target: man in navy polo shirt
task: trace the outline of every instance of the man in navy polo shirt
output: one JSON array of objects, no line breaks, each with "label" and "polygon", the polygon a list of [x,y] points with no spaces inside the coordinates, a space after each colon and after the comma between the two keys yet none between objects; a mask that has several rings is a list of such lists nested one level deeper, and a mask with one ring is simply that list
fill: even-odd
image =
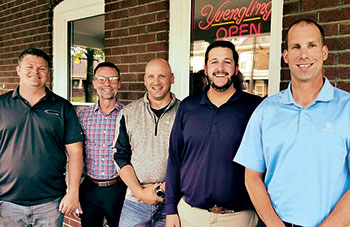
[{"label": "man in navy polo shirt", "polygon": [[[48,55],[39,49],[28,49],[20,54],[18,60],[17,73],[20,79],[19,86],[14,90],[0,96],[0,226],[51,226],[62,227],[63,214],[74,214],[77,208],[81,212],[78,196],[79,186],[82,169],[82,142],[83,138],[79,122],[73,107],[68,101],[56,95],[47,88],[45,84],[49,81],[50,67],[50,59]],[[66,191],[65,175],[66,170],[67,154],[69,159],[68,166],[69,173],[68,182],[68,190]]]},{"label": "man in navy polo shirt", "polygon": [[184,227],[225,226],[247,227],[256,225],[257,217],[244,185],[244,168],[232,161],[241,141],[247,123],[251,114],[260,102],[262,98],[243,92],[240,88],[238,73],[238,55],[233,44],[227,41],[216,41],[207,48],[205,55],[205,73],[208,77],[210,83],[202,94],[191,96],[183,100],[177,113],[170,138],[169,156],[166,179],[166,189],[165,198],[167,217],[167,227],[180,226]]}]

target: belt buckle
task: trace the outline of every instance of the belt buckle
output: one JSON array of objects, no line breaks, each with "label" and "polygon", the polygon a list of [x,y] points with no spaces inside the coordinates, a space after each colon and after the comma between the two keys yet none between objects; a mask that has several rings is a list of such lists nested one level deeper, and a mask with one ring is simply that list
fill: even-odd
[{"label": "belt buckle", "polygon": [[[214,205],[214,207],[208,209],[209,212],[216,213],[222,213],[220,214],[230,213],[225,211],[228,210],[223,207],[219,207],[216,205]],[[229,211],[232,213],[235,211],[231,210]]]},{"label": "belt buckle", "polygon": [[109,182],[107,181],[103,181],[105,182],[98,182],[98,186],[101,187],[105,187],[109,186]]}]

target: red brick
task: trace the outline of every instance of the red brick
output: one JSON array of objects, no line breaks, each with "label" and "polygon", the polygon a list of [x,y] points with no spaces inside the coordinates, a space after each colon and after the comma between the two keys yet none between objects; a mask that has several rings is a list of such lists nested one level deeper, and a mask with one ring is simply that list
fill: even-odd
[{"label": "red brick", "polygon": [[138,24],[145,24],[153,22],[157,21],[156,20],[156,14],[145,14],[147,15],[142,15],[138,17]]},{"label": "red brick", "polygon": [[129,15],[132,16],[141,15],[145,13],[146,13],[146,9],[145,6],[137,6],[139,7],[130,8],[129,11]]},{"label": "red brick", "polygon": [[158,20],[156,21],[162,21],[166,20],[164,21],[169,21],[169,11],[165,11],[157,13],[156,19]]},{"label": "red brick", "polygon": [[330,50],[339,50],[350,49],[350,39],[346,37],[342,37],[338,38],[330,38],[325,40],[325,44],[327,45]]},{"label": "red brick", "polygon": [[340,24],[340,34],[350,34],[350,22],[343,22],[341,23]]},{"label": "red brick", "polygon": [[328,56],[327,60],[323,63],[326,65],[336,65],[337,63],[337,54],[331,53],[329,53]]},{"label": "red brick", "polygon": [[163,51],[166,50],[166,46],[164,42],[160,42],[162,43],[157,43],[147,44],[147,52]]},{"label": "red brick", "polygon": [[299,10],[299,2],[285,2],[283,5],[283,12],[284,16],[286,14],[297,13]]},{"label": "red brick", "polygon": [[112,2],[114,3],[106,4],[105,5],[106,12],[108,9],[108,12],[111,12],[116,10],[121,9],[120,2]]},{"label": "red brick", "polygon": [[157,57],[160,58],[167,60],[168,60],[168,53],[162,52],[157,52]]},{"label": "red brick", "polygon": [[340,9],[334,9],[326,11],[321,11],[319,15],[320,21],[321,22],[331,22],[335,21],[348,20],[350,17],[350,12],[349,8],[342,8]]},{"label": "red brick", "polygon": [[145,43],[154,42],[156,39],[155,34],[144,34],[146,35],[141,35],[137,36],[137,43]]},{"label": "red brick", "polygon": [[131,100],[135,100],[139,99],[143,97],[145,92],[129,92],[129,99]]},{"label": "red brick", "polygon": [[319,1],[315,2],[315,0],[303,0],[302,3],[302,11],[309,11],[317,9],[321,9],[333,7],[339,6],[340,2],[339,0],[327,0]]},{"label": "red brick", "polygon": [[325,67],[324,70],[325,73],[323,74],[329,79],[334,79],[349,78],[350,76],[350,67]]},{"label": "red brick", "polygon": [[129,90],[129,83],[124,83],[122,82],[120,89],[121,90]]},{"label": "red brick", "polygon": [[134,65],[129,65],[129,72],[136,72],[143,73],[145,69],[145,64],[132,64]]},{"label": "red brick", "polygon": [[138,77],[137,81],[144,81],[144,72],[137,74],[137,79]]},{"label": "red brick", "polygon": [[309,19],[313,20],[317,22],[318,15],[317,12],[303,12],[305,13],[294,15],[287,15],[283,17],[283,28],[287,28],[294,22],[299,19]]},{"label": "red brick", "polygon": [[111,20],[112,19],[123,19],[129,17],[129,13],[128,10],[124,9],[120,9],[122,10],[115,11],[113,12]]},{"label": "red brick", "polygon": [[156,41],[168,41],[169,37],[169,34],[166,32],[159,32],[161,33],[157,33],[156,37]]},{"label": "red brick", "polygon": [[129,83],[129,89],[132,90],[142,91],[145,90],[145,87],[143,83]]},{"label": "red brick", "polygon": [[157,56],[153,53],[145,53],[147,54],[142,54],[138,55],[137,62],[140,63],[146,63],[152,59],[156,57]]},{"label": "red brick", "polygon": [[128,49],[125,47],[115,47],[117,48],[113,48],[112,51],[112,55],[115,55],[128,54]]},{"label": "red brick", "polygon": [[161,22],[147,25],[147,32],[154,32],[166,30],[166,31],[170,30],[167,28],[169,27],[169,23],[164,21],[165,22]]},{"label": "red brick", "polygon": [[127,36],[129,37],[121,38],[121,45],[123,45],[136,44],[137,42],[137,36],[132,36],[134,37]]},{"label": "red brick", "polygon": [[337,82],[336,87],[337,87],[343,90],[350,92],[350,83],[348,82]]},{"label": "red brick", "polygon": [[341,53],[340,56],[340,61],[339,59],[340,64],[350,64],[350,52],[344,52],[346,53]]},{"label": "red brick", "polygon": [[169,8],[168,2],[164,1],[162,2],[158,2],[151,4],[147,5],[147,12],[161,11],[168,10]]},{"label": "red brick", "polygon": [[129,56],[121,56],[121,60],[120,63],[133,63],[137,61],[137,57],[136,55],[133,55]]},{"label": "red brick", "polygon": [[135,74],[121,73],[121,77],[122,81],[137,81],[137,75]]},{"label": "red brick", "polygon": [[141,26],[132,27],[128,28],[129,34],[130,35],[142,34],[146,32],[146,27],[145,25],[141,25]]},{"label": "red brick", "polygon": [[121,1],[121,8],[127,8],[132,7],[137,5],[137,0],[123,0],[125,1]]},{"label": "red brick", "polygon": [[146,52],[146,46],[144,45],[135,45],[137,46],[132,46],[128,47],[129,49],[129,53],[131,54],[142,53]]},{"label": "red brick", "polygon": [[109,21],[111,22],[106,22],[105,25],[105,29],[107,30],[111,29],[120,28],[121,26],[121,25],[120,21]]},{"label": "red brick", "polygon": [[322,26],[324,30],[325,36],[329,36],[338,34],[338,24],[325,24],[327,25],[322,25]]}]

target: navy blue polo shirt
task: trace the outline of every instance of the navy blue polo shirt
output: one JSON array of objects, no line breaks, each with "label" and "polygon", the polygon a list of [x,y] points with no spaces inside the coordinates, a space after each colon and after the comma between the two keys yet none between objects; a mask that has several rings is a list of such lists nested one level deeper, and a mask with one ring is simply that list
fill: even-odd
[{"label": "navy blue polo shirt", "polygon": [[79,122],[73,107],[68,101],[56,95],[52,92],[46,89],[46,95],[37,103],[31,107],[29,103],[19,95],[19,86],[15,91],[11,91],[0,96],[0,200],[8,201],[21,205],[28,206],[35,205],[51,201],[65,194],[66,189],[65,176],[67,158],[64,145],[82,141],[83,137]]},{"label": "navy blue polo shirt", "polygon": [[238,149],[250,116],[254,110],[261,101],[260,97],[256,96],[237,90],[227,102],[218,108],[210,102],[207,96],[208,86],[203,94],[188,97],[182,101],[178,110],[172,130],[169,149],[169,156],[166,179],[166,194],[165,201],[167,214],[173,214],[177,213],[177,205],[181,197],[184,196],[186,202],[192,206],[204,209],[212,208],[215,205],[237,211],[253,208],[244,184],[244,167],[232,161]]}]

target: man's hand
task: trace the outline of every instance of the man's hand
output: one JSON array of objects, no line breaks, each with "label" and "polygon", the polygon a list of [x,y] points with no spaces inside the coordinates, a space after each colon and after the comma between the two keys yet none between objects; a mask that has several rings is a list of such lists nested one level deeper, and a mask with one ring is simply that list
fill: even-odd
[{"label": "man's hand", "polygon": [[79,217],[78,216],[75,211],[76,211],[77,209],[80,214],[82,213],[82,209],[81,209],[77,193],[67,193],[63,198],[60,203],[59,207],[59,211],[64,214],[71,214],[75,217]]},{"label": "man's hand", "polygon": [[179,218],[177,214],[173,214],[171,215],[167,215],[166,218],[166,227],[178,227],[182,226],[180,224]]},{"label": "man's hand", "polygon": [[135,194],[134,192],[136,198],[141,202],[149,205],[153,205],[163,201],[164,199],[156,195],[155,190],[159,185],[162,185],[159,183],[155,184],[150,184],[142,185],[142,189],[138,190]]}]

